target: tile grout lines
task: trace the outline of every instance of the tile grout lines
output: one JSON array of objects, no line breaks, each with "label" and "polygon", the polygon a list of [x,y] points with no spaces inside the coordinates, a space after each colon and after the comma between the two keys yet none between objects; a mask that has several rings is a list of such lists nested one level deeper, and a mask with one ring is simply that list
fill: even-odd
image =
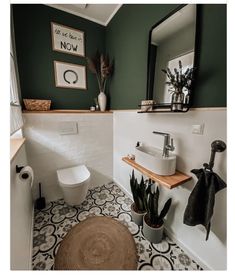
[{"label": "tile grout lines", "polygon": [[110,216],[119,221],[127,227],[133,236],[136,243],[138,254],[138,270],[203,270],[200,266],[187,255],[183,251],[180,247],[166,236],[160,244],[153,244],[144,238],[141,227],[138,227],[132,220],[130,211],[131,199],[114,183],[109,183],[100,187],[96,187],[89,190],[86,200],[80,205],[72,207],[66,205],[63,199],[51,202],[41,211],[35,210],[34,232],[33,239],[33,247],[32,268],[35,270],[54,270],[54,258],[61,242],[63,238],[72,227],[90,216]]}]

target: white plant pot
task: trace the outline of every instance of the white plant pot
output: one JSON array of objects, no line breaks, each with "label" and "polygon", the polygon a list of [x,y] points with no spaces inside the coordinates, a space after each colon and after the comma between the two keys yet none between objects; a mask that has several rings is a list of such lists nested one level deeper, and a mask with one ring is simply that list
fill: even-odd
[{"label": "white plant pot", "polygon": [[161,242],[163,237],[164,223],[158,228],[154,228],[148,225],[145,220],[146,216],[146,214],[143,218],[143,233],[146,239],[153,243],[159,243]]},{"label": "white plant pot", "polygon": [[135,212],[133,208],[134,204],[135,203],[132,203],[131,208],[131,213],[133,221],[139,226],[142,226],[143,224],[143,217],[146,213],[147,212],[141,213],[139,213]]},{"label": "white plant pot", "polygon": [[98,100],[99,106],[101,111],[105,111],[106,109],[107,98],[104,92],[101,91],[98,96]]}]

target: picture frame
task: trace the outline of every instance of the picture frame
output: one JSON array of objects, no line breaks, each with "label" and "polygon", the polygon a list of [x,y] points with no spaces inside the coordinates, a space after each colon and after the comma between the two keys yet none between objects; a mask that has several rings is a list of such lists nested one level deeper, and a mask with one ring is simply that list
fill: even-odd
[{"label": "picture frame", "polygon": [[73,64],[65,62],[57,61],[55,59],[54,64],[55,85],[55,86],[59,88],[63,88],[78,89],[87,90],[87,81],[86,66],[83,65]]},{"label": "picture frame", "polygon": [[52,49],[55,51],[61,52],[78,56],[83,57],[85,57],[85,34],[83,31],[66,26],[53,22],[51,22],[51,29],[52,45]]}]

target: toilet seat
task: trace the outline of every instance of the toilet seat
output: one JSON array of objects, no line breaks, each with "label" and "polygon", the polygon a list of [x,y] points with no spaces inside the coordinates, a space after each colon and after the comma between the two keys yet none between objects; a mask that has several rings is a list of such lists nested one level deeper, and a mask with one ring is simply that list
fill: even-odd
[{"label": "toilet seat", "polygon": [[90,173],[86,166],[84,165],[79,165],[81,166],[77,166],[69,168],[58,170],[57,171],[58,180],[61,186],[66,187],[77,187],[79,186],[90,177]]}]

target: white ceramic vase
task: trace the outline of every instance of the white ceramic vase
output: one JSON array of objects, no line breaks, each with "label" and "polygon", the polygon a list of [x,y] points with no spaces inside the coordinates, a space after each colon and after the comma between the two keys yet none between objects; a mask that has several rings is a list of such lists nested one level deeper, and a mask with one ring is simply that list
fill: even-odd
[{"label": "white ceramic vase", "polygon": [[104,92],[102,91],[101,91],[98,96],[98,100],[99,106],[101,111],[104,112],[106,109],[107,98]]}]

